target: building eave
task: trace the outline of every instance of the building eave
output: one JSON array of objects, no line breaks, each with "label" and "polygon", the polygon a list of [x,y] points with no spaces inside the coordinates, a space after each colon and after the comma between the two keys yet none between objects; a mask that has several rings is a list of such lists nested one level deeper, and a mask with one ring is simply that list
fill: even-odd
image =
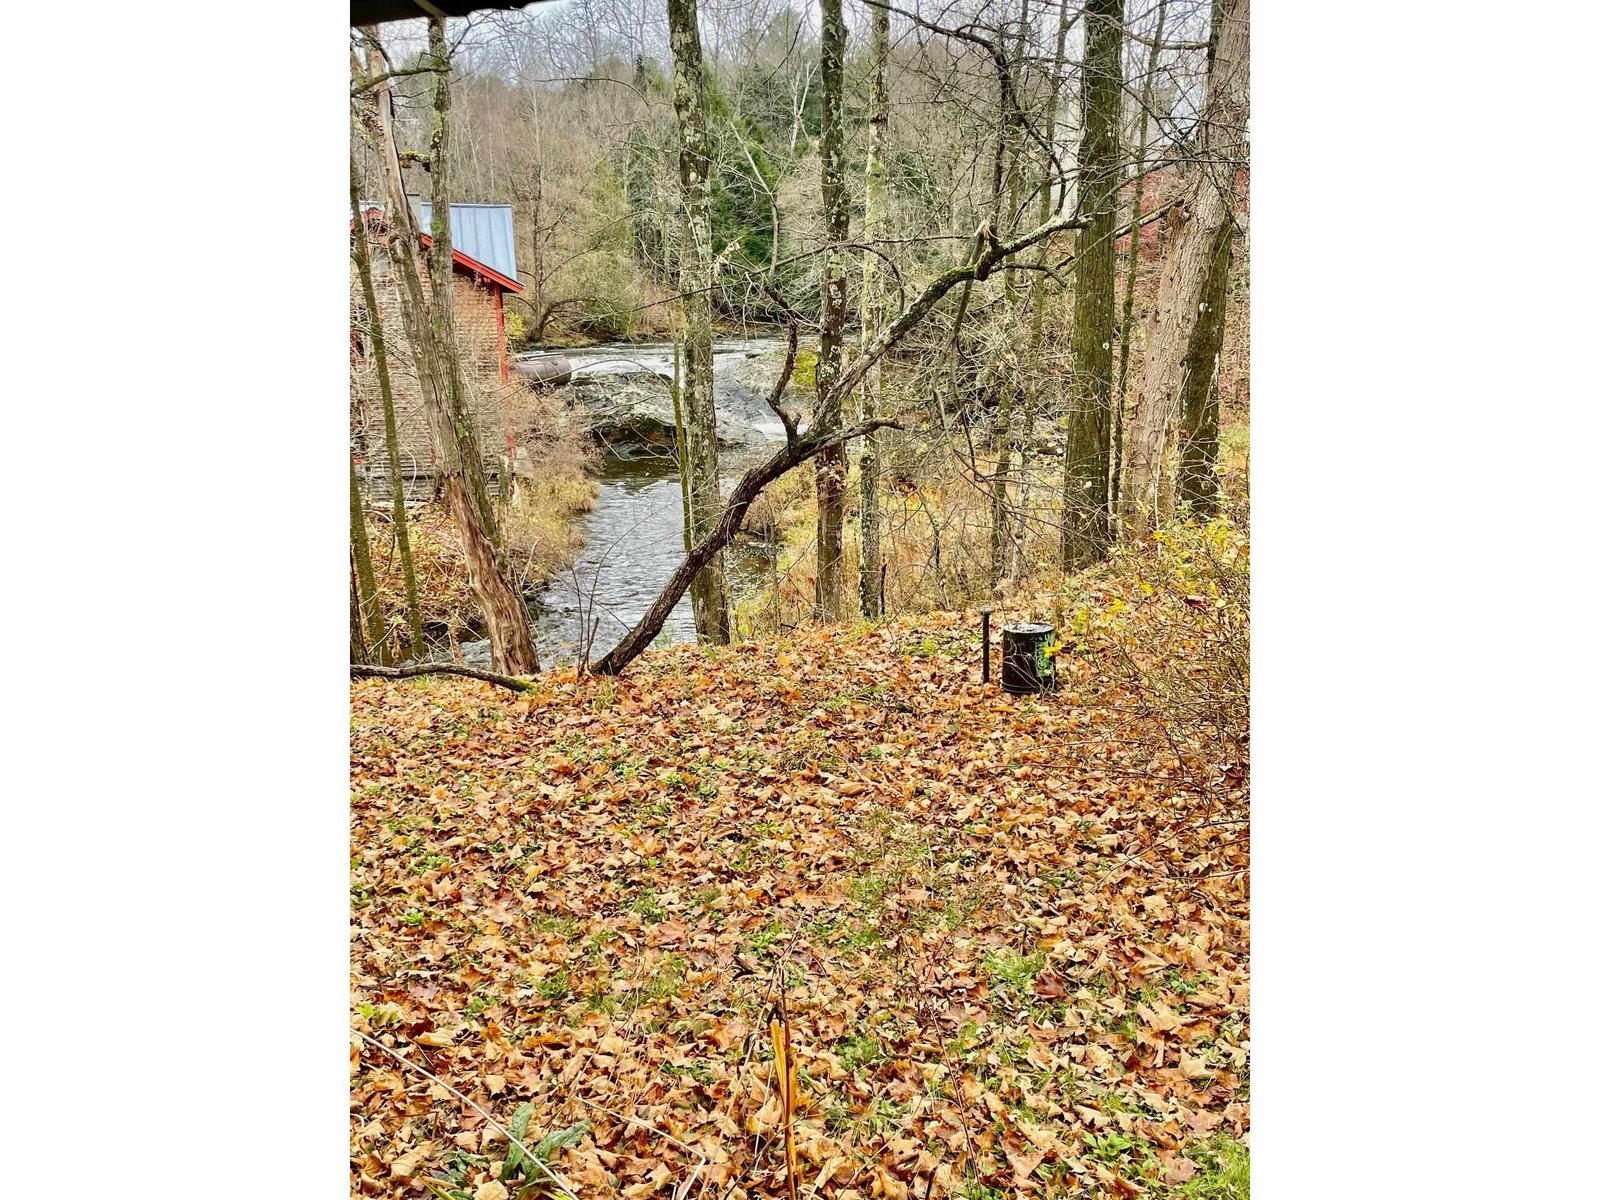
[{"label": "building eave", "polygon": [[[480,280],[494,283],[506,291],[519,294],[524,290],[521,284],[459,250],[452,248],[453,262],[456,268],[478,276]],[[423,246],[431,249],[432,239],[429,234],[420,234]]]}]

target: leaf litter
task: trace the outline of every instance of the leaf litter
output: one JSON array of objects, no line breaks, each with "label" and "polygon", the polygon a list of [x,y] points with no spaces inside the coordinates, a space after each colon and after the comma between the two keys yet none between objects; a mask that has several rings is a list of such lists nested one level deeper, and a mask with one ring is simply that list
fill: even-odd
[{"label": "leaf litter", "polygon": [[[352,686],[352,1027],[352,1190],[371,1196],[670,1196],[863,1198],[1179,1194],[1219,1137],[1249,1141],[1248,771],[1237,743],[1221,749],[1209,728],[1176,726],[1149,703],[1162,663],[1129,675],[1128,648],[1179,659],[1210,637],[1223,602],[1195,604],[1192,578],[1154,588],[1125,568],[1093,578],[1067,617],[1056,693],[1012,698],[978,684],[974,614],[920,614],[873,627],[804,630],[785,642],[651,652],[618,680],[550,674],[526,697],[467,680],[362,681]],[[495,1128],[510,1126],[538,1163]],[[376,1038],[420,1071],[364,1041]]]}]

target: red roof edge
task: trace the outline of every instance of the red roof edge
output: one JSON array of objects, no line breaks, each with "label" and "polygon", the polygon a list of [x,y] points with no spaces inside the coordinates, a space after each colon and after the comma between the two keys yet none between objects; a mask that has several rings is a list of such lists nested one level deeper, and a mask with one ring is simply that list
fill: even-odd
[{"label": "red roof edge", "polygon": [[[507,291],[520,294],[524,289],[520,283],[504,275],[457,249],[452,248],[453,263],[458,268],[477,274],[481,277],[497,284]],[[431,236],[425,233],[420,235],[424,247],[431,247],[432,242]]]}]

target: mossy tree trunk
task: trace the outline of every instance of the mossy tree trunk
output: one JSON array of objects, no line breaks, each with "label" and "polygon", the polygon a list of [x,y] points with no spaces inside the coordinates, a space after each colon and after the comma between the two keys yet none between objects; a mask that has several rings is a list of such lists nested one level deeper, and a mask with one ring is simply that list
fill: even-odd
[{"label": "mossy tree trunk", "polygon": [[1112,347],[1115,317],[1115,234],[1121,166],[1118,147],[1123,87],[1121,64],[1123,0],[1088,0],[1084,8],[1085,40],[1082,92],[1082,130],[1079,154],[1079,210],[1088,223],[1079,235],[1074,274],[1074,309],[1071,336],[1072,386],[1064,475],[1062,555],[1064,569],[1078,569],[1102,558],[1109,546],[1109,494],[1111,431]]},{"label": "mossy tree trunk", "polygon": [[371,561],[370,547],[353,456],[350,461],[350,502],[351,542],[359,611],[366,628],[366,645],[381,664],[389,662],[384,620],[380,610]]},{"label": "mossy tree trunk", "polygon": [[[885,162],[889,120],[887,69],[889,50],[889,14],[886,8],[871,8],[870,52],[873,72],[865,174],[864,238],[871,244],[882,240],[887,232]],[[874,430],[863,437],[859,463],[859,493],[860,549],[858,575],[858,591],[862,615],[870,619],[884,615],[880,496],[881,462],[881,431]],[[862,345],[868,345],[885,323],[887,312],[887,295],[876,255],[869,252],[862,255]],[[876,363],[864,374],[860,388],[860,420],[868,423],[878,415],[881,395],[881,368]]]},{"label": "mossy tree trunk", "polygon": [[410,542],[397,422],[382,319],[375,292],[364,217],[361,213],[355,164],[351,162],[351,200],[353,227],[352,250],[371,327],[369,335],[382,404],[386,448],[392,497],[391,510],[406,599],[411,655],[421,654],[424,649],[421,608]]},{"label": "mossy tree trunk", "polygon": [[[483,612],[490,638],[495,670],[508,675],[531,674],[539,667],[522,599],[511,582],[491,536],[486,492],[481,486],[481,462],[461,387],[453,322],[440,320],[430,305],[421,280],[420,237],[407,198],[396,145],[392,93],[387,81],[371,89],[372,102],[359,107],[360,118],[373,140],[385,187],[387,218],[387,249],[399,283],[399,307],[433,435],[436,482],[461,536],[470,587]],[[436,182],[433,198],[436,231],[441,210],[448,217],[448,189],[441,195]],[[449,63],[435,51],[438,86],[447,90]],[[430,18],[430,46],[443,47],[443,23]],[[467,461],[477,464],[480,487],[474,488],[468,478]],[[436,101],[436,120],[444,120],[449,104]],[[449,297],[450,264],[446,256],[444,296]],[[375,76],[381,69],[376,63],[370,70]],[[440,295],[435,277],[434,296]]]},{"label": "mossy tree trunk", "polygon": [[1215,513],[1218,492],[1217,466],[1220,413],[1220,399],[1218,363],[1226,325],[1226,306],[1233,245],[1233,223],[1228,222],[1222,227],[1185,368],[1176,499],[1203,516]]},{"label": "mossy tree trunk", "polygon": [[1234,218],[1237,173],[1245,160],[1244,138],[1248,115],[1249,0],[1215,0],[1212,12],[1212,53],[1201,119],[1198,169],[1183,213],[1174,213],[1146,360],[1142,392],[1131,419],[1121,511],[1122,536],[1133,540],[1143,536],[1169,513],[1174,487],[1168,461],[1191,367],[1202,359],[1197,341],[1201,338],[1206,297],[1219,256],[1219,243]]},{"label": "mossy tree trunk", "polygon": [[[820,137],[821,197],[824,235],[832,247],[849,240],[849,218],[843,172],[843,73],[846,33],[841,0],[821,0],[822,26],[820,49],[821,96]],[[818,620],[832,623],[842,616],[842,569],[847,455],[842,443],[833,441],[817,454],[815,463],[817,500],[815,609]],[[841,428],[844,390],[838,386],[842,369],[843,330],[846,313],[846,285],[843,252],[834,247],[823,257],[821,328],[815,376],[818,397],[813,430],[825,439]]]},{"label": "mossy tree trunk", "polygon": [[431,292],[430,318],[445,397],[461,448],[463,472],[482,523],[497,551],[501,550],[498,526],[485,475],[461,364],[455,326],[453,245],[449,219],[453,193],[449,168],[451,65],[445,40],[445,21],[435,16],[428,23],[429,52],[435,73],[428,156],[431,212],[430,223],[429,281]]},{"label": "mossy tree trunk", "polygon": [[350,654],[352,663],[365,663],[368,658],[368,650],[362,624],[362,617],[356,570],[352,548],[350,583]]},{"label": "mossy tree trunk", "polygon": [[[673,100],[680,137],[678,161],[681,207],[678,286],[683,316],[681,381],[677,397],[680,409],[680,453],[686,460],[681,476],[685,486],[686,544],[698,543],[716,525],[722,511],[713,388],[711,288],[714,283],[709,174],[711,162],[706,113],[704,72],[695,0],[668,0],[668,17],[673,66]],[[727,592],[723,556],[719,552],[696,577],[690,590],[697,631],[702,642],[726,645],[730,636]]]}]

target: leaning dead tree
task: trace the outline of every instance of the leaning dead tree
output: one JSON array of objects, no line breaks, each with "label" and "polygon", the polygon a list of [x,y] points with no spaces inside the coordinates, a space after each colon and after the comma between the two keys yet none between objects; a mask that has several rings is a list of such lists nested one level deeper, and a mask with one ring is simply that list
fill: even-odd
[{"label": "leaning dead tree", "polygon": [[[815,429],[799,435],[793,416],[781,407],[781,398],[791,376],[795,354],[795,341],[791,332],[787,362],[768,401],[785,427],[786,445],[745,474],[737,484],[715,528],[691,550],[637,624],[593,668],[594,673],[617,675],[650,645],[701,569],[732,542],[751,504],[766,486],[801,464],[878,429],[901,427],[895,419],[879,417],[838,430]],[[1077,216],[1060,215],[1010,242],[999,241],[986,225],[975,239],[975,251],[966,262],[948,269],[933,280],[864,347],[858,358],[831,384],[840,400],[857,388],[875,363],[932,312],[947,293],[963,283],[985,281],[1008,259],[1062,231],[1082,228],[1084,222]],[[830,397],[819,396],[819,406]]]},{"label": "leaning dead tree", "polygon": [[448,172],[440,168],[447,148],[450,62],[444,47],[444,21],[429,19],[429,51],[436,80],[431,144],[440,161],[431,163],[433,226],[432,304],[423,290],[419,232],[406,195],[395,135],[392,92],[376,61],[369,70],[376,84],[362,79],[359,63],[351,62],[358,79],[357,115],[375,149],[386,195],[387,251],[399,282],[399,306],[433,434],[437,481],[460,534],[468,568],[469,585],[485,616],[496,670],[513,676],[537,672],[538,662],[521,597],[509,578],[495,546],[494,524],[456,346],[451,297],[452,272],[448,224],[449,205]]},{"label": "leaning dead tree", "polygon": [[1249,0],[1216,0],[1213,9],[1213,47],[1199,134],[1199,166],[1181,215],[1175,214],[1156,304],[1142,392],[1130,422],[1121,517],[1124,537],[1140,538],[1173,509],[1175,485],[1169,461],[1186,382],[1197,351],[1196,341],[1214,334],[1202,319],[1207,291],[1234,221],[1238,171],[1245,161],[1245,136],[1248,119]]}]

